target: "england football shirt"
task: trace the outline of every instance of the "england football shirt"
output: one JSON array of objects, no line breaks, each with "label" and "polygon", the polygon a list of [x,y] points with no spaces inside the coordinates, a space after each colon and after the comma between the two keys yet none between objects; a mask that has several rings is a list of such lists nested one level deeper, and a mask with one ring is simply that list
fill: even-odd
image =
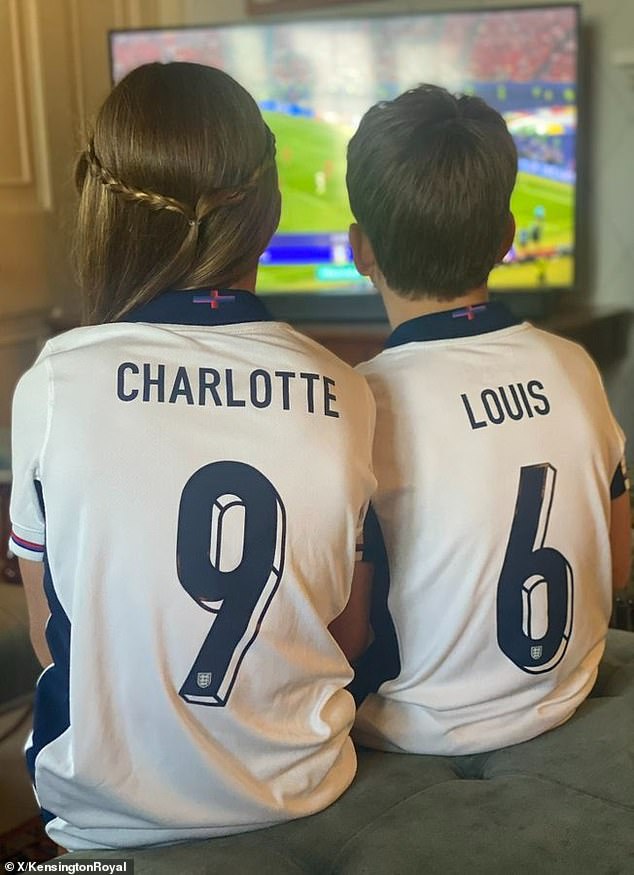
[{"label": "england football shirt", "polygon": [[501,304],[491,303],[412,319],[394,330],[383,353],[358,368],[368,379],[378,405],[374,457],[378,488],[373,502],[377,577],[373,613],[376,641],[361,662],[354,687],[360,697],[369,692],[358,712],[354,736],[362,743],[387,750],[435,754],[465,754],[494,749],[529,739],[567,720],[591,690],[603,650],[611,609],[610,502],[625,489],[620,469],[625,439],[610,410],[597,368],[578,345],[516,320]]},{"label": "england football shirt", "polygon": [[353,780],[356,759],[349,736],[355,705],[346,688],[353,672],[327,628],[348,602],[359,529],[375,482],[370,468],[374,402],[362,376],[286,324],[271,321],[255,295],[233,290],[222,292],[168,292],[114,324],[79,328],[51,340],[15,390],[13,422],[12,550],[23,558],[45,560],[45,590],[51,610],[47,637],[53,661],[38,681],[34,729],[26,753],[50,837],[67,848],[139,846],[241,832],[317,812],[335,800]]}]

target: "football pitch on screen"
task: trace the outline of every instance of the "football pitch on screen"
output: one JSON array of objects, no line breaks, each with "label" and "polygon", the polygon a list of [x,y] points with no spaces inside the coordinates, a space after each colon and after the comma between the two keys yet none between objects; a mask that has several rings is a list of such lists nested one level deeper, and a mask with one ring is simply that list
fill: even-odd
[{"label": "football pitch on screen", "polygon": [[[283,201],[279,233],[345,233],[353,219],[348,206],[345,182],[347,144],[352,132],[349,128],[335,125],[313,118],[295,117],[279,113],[265,112],[264,116],[276,135],[278,168]],[[527,259],[521,263],[506,264],[493,271],[490,282],[491,287],[525,288],[569,285],[573,279],[573,258],[569,255],[540,256],[549,248],[563,246],[572,248],[574,223],[574,190],[571,185],[520,172],[512,200],[512,207],[517,223],[516,250]],[[317,279],[315,265],[270,266],[260,265],[258,287],[262,291],[333,291],[350,289],[339,282],[331,283]]]}]

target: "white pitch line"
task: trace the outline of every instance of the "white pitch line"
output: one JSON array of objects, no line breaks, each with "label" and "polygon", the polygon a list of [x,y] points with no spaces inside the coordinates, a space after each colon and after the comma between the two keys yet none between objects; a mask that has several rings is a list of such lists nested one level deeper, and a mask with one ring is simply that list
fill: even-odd
[{"label": "white pitch line", "polygon": [[561,194],[559,194],[548,189],[527,185],[520,180],[520,192],[532,195],[564,205],[574,208],[574,198]]}]

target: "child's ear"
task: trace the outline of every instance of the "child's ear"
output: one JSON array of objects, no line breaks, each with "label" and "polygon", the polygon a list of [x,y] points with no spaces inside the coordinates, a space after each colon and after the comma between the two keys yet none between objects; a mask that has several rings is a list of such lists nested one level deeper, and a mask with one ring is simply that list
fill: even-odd
[{"label": "child's ear", "polygon": [[514,215],[509,211],[505,232],[498,253],[496,263],[501,263],[513,244],[516,230],[516,225]]},{"label": "child's ear", "polygon": [[369,240],[361,228],[357,223],[352,223],[349,228],[349,239],[352,250],[354,263],[356,268],[361,275],[366,276],[372,276],[376,266],[376,262],[373,250]]}]

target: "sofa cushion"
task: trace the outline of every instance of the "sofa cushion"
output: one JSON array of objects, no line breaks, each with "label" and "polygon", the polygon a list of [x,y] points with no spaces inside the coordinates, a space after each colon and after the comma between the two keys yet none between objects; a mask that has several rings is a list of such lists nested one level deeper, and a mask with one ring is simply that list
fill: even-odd
[{"label": "sofa cushion", "polygon": [[[565,725],[523,744],[476,756],[446,757],[402,755],[360,750],[358,776],[341,799],[320,814],[272,828],[236,836],[142,850],[105,852],[103,857],[134,857],[136,875],[171,873],[241,875],[299,875],[400,875],[485,873],[489,875],[549,873],[623,875],[634,871],[634,662],[634,634],[612,630],[598,680],[593,693]],[[70,855],[75,860],[92,856],[89,851]]]}]

